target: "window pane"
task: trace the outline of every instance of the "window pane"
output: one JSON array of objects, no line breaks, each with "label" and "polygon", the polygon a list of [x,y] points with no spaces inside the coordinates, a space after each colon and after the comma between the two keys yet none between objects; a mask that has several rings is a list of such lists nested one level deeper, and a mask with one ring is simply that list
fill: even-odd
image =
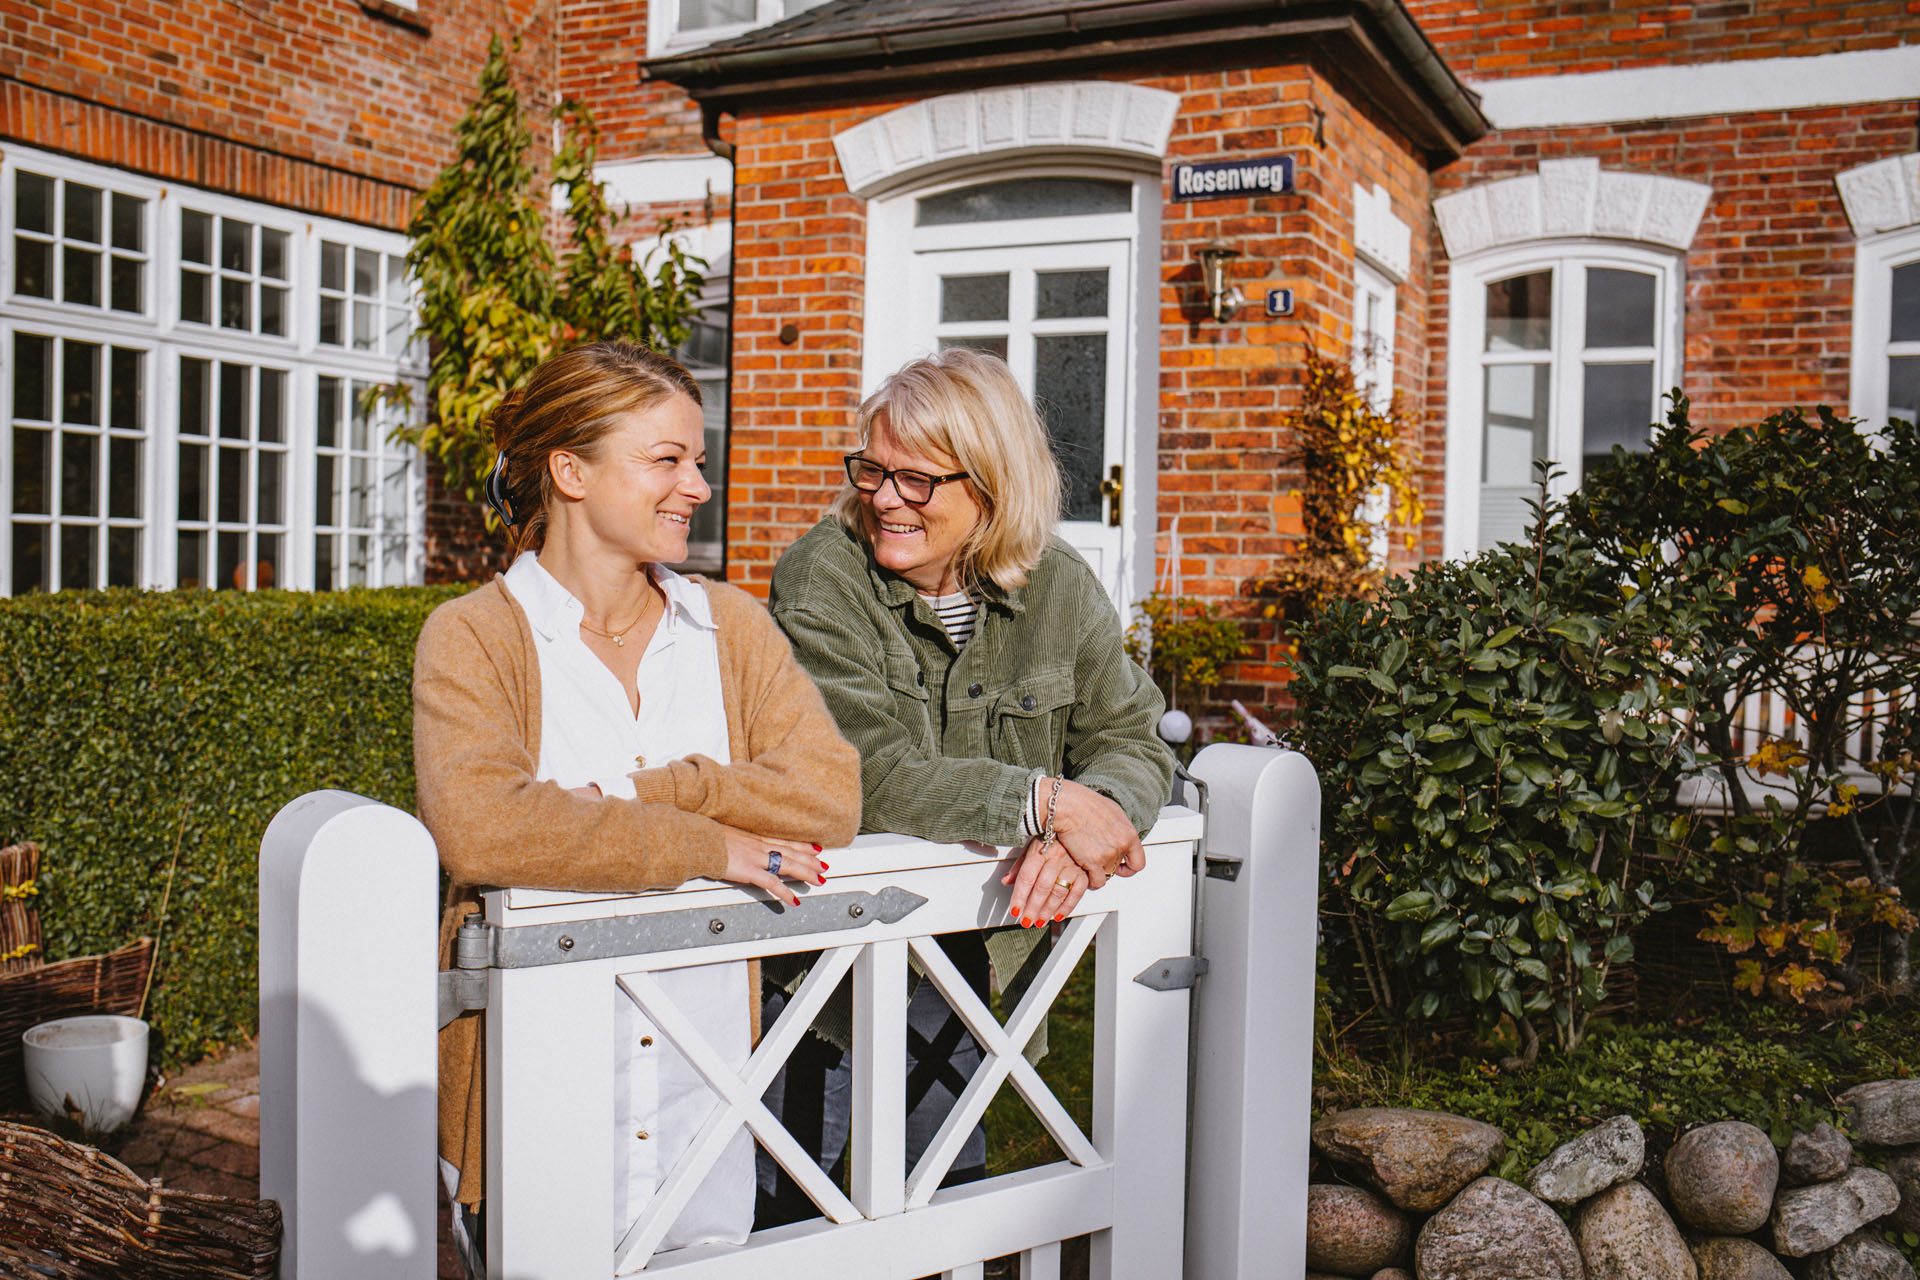
[{"label": "window pane", "polygon": [[271,336],[286,336],[287,290],[263,285],[260,288],[260,332]]},{"label": "window pane", "polygon": [[46,514],[50,512],[51,432],[17,426],[13,432],[13,484],[12,509],[15,513]]},{"label": "window pane", "polygon": [[253,224],[230,218],[221,218],[220,223],[220,264],[223,270],[250,274],[253,267]]},{"label": "window pane", "polygon": [[181,532],[177,541],[177,582],[181,588],[197,588],[205,586],[207,542],[207,534],[199,531]]},{"label": "window pane", "polygon": [[15,267],[14,290],[20,294],[49,299],[53,296],[52,247],[49,243],[15,237]]},{"label": "window pane", "polygon": [[315,516],[316,524],[324,526],[339,526],[340,490],[339,459],[332,455],[323,454],[316,457]]},{"label": "window pane", "polygon": [[62,514],[69,516],[91,516],[98,514],[99,468],[99,436],[63,431],[61,443],[61,492]]},{"label": "window pane", "polygon": [[938,350],[943,351],[955,348],[962,348],[980,351],[994,355],[1003,360],[1008,359],[1008,339],[1006,335],[977,335],[962,337],[947,337],[939,339]]},{"label": "window pane", "polygon": [[1543,271],[1491,283],[1486,288],[1486,351],[1544,350],[1549,348],[1552,293],[1552,273]]},{"label": "window pane", "polygon": [[258,478],[256,500],[256,520],[263,524],[278,524],[282,522],[282,483],[285,455],[277,451],[261,451],[258,457]]},{"label": "window pane", "polygon": [[217,519],[223,523],[241,523],[247,520],[247,475],[250,451],[243,447],[225,447],[219,450],[217,460],[218,486]]},{"label": "window pane", "polygon": [[100,364],[101,348],[96,344],[68,341],[64,344],[63,357],[62,421],[73,424],[98,425],[100,420]]},{"label": "window pane", "polygon": [[1920,260],[1895,268],[1892,273],[1891,298],[1890,338],[1894,342],[1920,341]]},{"label": "window pane", "polygon": [[757,15],[755,0],[679,0],[679,29],[693,30],[754,21]]},{"label": "window pane", "polygon": [[102,255],[97,251],[69,246],[63,249],[62,258],[63,273],[62,296],[64,301],[80,305],[99,306],[101,301],[101,275]]},{"label": "window pane", "polygon": [[1649,273],[1593,267],[1587,271],[1586,324],[1586,349],[1653,346],[1655,338],[1655,278]]},{"label": "window pane", "polygon": [[65,198],[63,229],[65,239],[97,244],[102,242],[102,191],[98,188],[69,181],[64,184]]},{"label": "window pane", "polygon": [[942,323],[962,322],[1005,321],[1009,316],[1009,276],[1005,273],[986,275],[943,276],[941,280],[940,319]]},{"label": "window pane", "polygon": [[52,369],[53,343],[50,337],[16,333],[14,344],[15,364],[13,390],[13,412],[15,419],[52,420]]},{"label": "window pane", "polygon": [[260,237],[260,276],[283,281],[287,278],[287,267],[286,263],[288,236],[286,232],[263,228]]},{"label": "window pane", "polygon": [[280,558],[281,536],[276,534],[259,534],[256,539],[255,588],[263,590],[272,588],[276,583]]},{"label": "window pane", "polygon": [[374,304],[357,300],[353,305],[353,345],[355,349],[370,350],[374,347],[376,335],[374,312]]},{"label": "window pane", "polygon": [[348,408],[351,423],[350,432],[350,448],[359,451],[366,451],[372,448],[372,422],[364,399],[365,384],[355,382]]},{"label": "window pane", "polygon": [[1584,371],[1583,404],[1583,464],[1587,473],[1611,461],[1612,448],[1617,444],[1633,452],[1647,449],[1654,409],[1653,364],[1647,362],[1616,365],[1587,365]]},{"label": "window pane", "polygon": [[181,216],[181,256],[184,261],[202,264],[211,264],[212,222],[210,215],[186,209]]},{"label": "window pane", "polygon": [[319,342],[329,345],[343,345],[344,340],[343,331],[344,303],[343,299],[323,297],[320,301],[320,323]]},{"label": "window pane", "polygon": [[1126,182],[1080,178],[1040,178],[990,182],[926,197],[916,202],[916,225],[927,226],[1031,218],[1126,213],[1132,210],[1132,185]]},{"label": "window pane", "polygon": [[317,591],[335,590],[337,582],[336,563],[339,539],[338,535],[318,535],[315,546],[314,587]]},{"label": "window pane", "polygon": [[15,201],[15,226],[20,230],[52,235],[54,227],[55,180],[42,175],[21,171],[16,174]]},{"label": "window pane", "polygon": [[110,443],[108,516],[119,518],[138,518],[141,513],[141,470],[143,447],[141,440],[116,436]]},{"label": "window pane", "polygon": [[212,584],[216,590],[247,588],[247,567],[245,559],[246,534],[237,532],[223,532],[218,535],[215,574]]},{"label": "window pane", "polygon": [[222,277],[220,284],[220,323],[223,328],[236,329],[248,329],[252,328],[251,303],[252,286],[249,281]]},{"label": "window pane", "polygon": [[107,585],[115,587],[139,587],[139,568],[141,535],[139,530],[128,528],[112,528],[107,531]]},{"label": "window pane", "polygon": [[403,537],[393,534],[381,537],[381,580],[383,585],[391,586],[403,584],[406,579],[406,543]]},{"label": "window pane", "polygon": [[407,289],[407,267],[405,257],[389,254],[386,258],[386,299],[388,303],[398,306],[404,306],[408,300]]},{"label": "window pane", "polygon": [[48,527],[44,525],[17,523],[13,524],[11,578],[11,590],[16,595],[35,590],[47,590],[50,584]]},{"label": "window pane", "polygon": [[348,561],[346,571],[346,586],[365,586],[368,582],[369,552],[369,538],[363,535],[355,535],[346,539],[348,546]]},{"label": "window pane", "polygon": [[224,438],[248,439],[249,377],[250,369],[246,366],[223,362],[220,368],[220,433]]},{"label": "window pane", "polygon": [[144,251],[145,201],[136,197],[115,193],[112,198],[112,243],[115,248],[136,252]]},{"label": "window pane", "polygon": [[205,324],[211,323],[211,278],[203,273],[183,269],[180,273],[180,309],[181,319],[186,322]]},{"label": "window pane", "polygon": [[355,248],[353,255],[353,281],[352,292],[356,295],[370,298],[377,297],[378,290],[380,254],[361,248]]},{"label": "window pane", "polygon": [[97,582],[97,550],[99,529],[93,526],[62,526],[60,533],[61,557],[60,583],[63,589],[93,589]]},{"label": "window pane", "polygon": [[371,460],[364,457],[352,457],[350,465],[350,485],[347,504],[348,510],[346,523],[355,528],[367,528],[373,524],[373,495],[374,491]]},{"label": "window pane", "polygon": [[1889,361],[1889,418],[1899,418],[1909,422],[1920,422],[1920,357],[1893,357]]},{"label": "window pane", "polygon": [[144,395],[143,376],[144,352],[117,347],[112,349],[109,390],[109,425],[116,430],[145,430],[143,399]]},{"label": "window pane", "polygon": [[1108,272],[1106,267],[1094,270],[1043,272],[1036,273],[1036,319],[1103,317],[1108,314]]},{"label": "window pane", "polygon": [[317,444],[323,448],[337,447],[339,418],[341,406],[341,381],[336,377],[322,376],[318,379],[317,400]]},{"label": "window pane", "polygon": [[208,480],[207,471],[209,449],[203,444],[184,444],[179,445],[178,516],[181,520],[202,521],[207,519]]},{"label": "window pane", "polygon": [[179,429],[184,434],[205,436],[209,431],[210,384],[211,371],[209,361],[194,359],[182,359],[180,367]]},{"label": "window pane", "polygon": [[1533,462],[1547,458],[1550,369],[1548,365],[1492,365],[1485,370],[1485,430],[1482,481],[1485,485],[1531,487],[1536,480]]},{"label": "window pane", "polygon": [[1066,494],[1065,517],[1070,520],[1098,520],[1102,515],[1099,489],[1105,457],[1107,339],[1105,335],[1036,336],[1035,342],[1034,396],[1045,420],[1054,455],[1061,465]]},{"label": "window pane", "polygon": [[110,295],[112,308],[119,311],[137,313],[143,310],[143,290],[144,264],[136,260],[115,256],[110,263]]},{"label": "window pane", "polygon": [[321,256],[321,288],[337,291],[345,291],[345,265],[346,251],[344,246],[337,243],[323,241]]},{"label": "window pane", "polygon": [[259,386],[257,439],[267,442],[281,442],[283,437],[286,374],[280,370],[262,369],[259,373]]}]

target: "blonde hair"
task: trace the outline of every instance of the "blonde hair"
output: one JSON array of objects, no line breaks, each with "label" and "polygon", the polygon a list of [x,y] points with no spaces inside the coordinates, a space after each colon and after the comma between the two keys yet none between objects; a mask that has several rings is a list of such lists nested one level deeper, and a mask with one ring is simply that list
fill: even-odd
[{"label": "blonde hair", "polygon": [[[862,450],[871,442],[875,424],[883,418],[895,442],[906,451],[922,455],[943,454],[957,459],[985,512],[956,552],[955,574],[968,591],[987,580],[1004,590],[1023,585],[1047,548],[1062,507],[1062,477],[1040,417],[1002,359],[972,349],[954,348],[910,363],[893,373],[859,408],[856,424]],[[861,515],[861,494],[847,483],[833,506],[833,515],[863,540],[868,536]]]},{"label": "blonde hair", "polygon": [[700,387],[683,366],[670,357],[631,343],[603,342],[574,347],[539,364],[522,385],[508,394],[488,418],[497,452],[506,456],[501,482],[513,514],[515,552],[542,547],[554,494],[548,459],[555,451],[566,451],[592,460],[619,415],[643,410],[679,394],[700,405]]}]

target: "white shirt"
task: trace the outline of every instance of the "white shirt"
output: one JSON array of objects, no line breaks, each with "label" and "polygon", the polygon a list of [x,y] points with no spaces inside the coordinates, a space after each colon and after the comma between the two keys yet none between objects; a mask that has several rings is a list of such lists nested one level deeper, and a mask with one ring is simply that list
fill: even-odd
[{"label": "white shirt", "polygon": [[[579,632],[584,607],[538,562],[536,553],[526,551],[510,567],[504,582],[529,619],[539,662],[542,716],[538,777],[571,788],[593,783],[608,797],[633,798],[632,770],[699,753],[725,765],[730,755],[713,614],[704,589],[662,566],[651,568],[668,606],[641,660],[636,680],[640,711],[635,715],[619,679],[588,649]],[[618,986],[613,985],[615,1074],[613,1106],[615,1245],[697,1135],[719,1097]],[[743,1071],[750,1053],[748,967],[743,961],[654,972],[658,984],[734,1069]],[[702,1243],[743,1243],[752,1229],[755,1165],[751,1137],[741,1129],[662,1241],[662,1251]]]}]

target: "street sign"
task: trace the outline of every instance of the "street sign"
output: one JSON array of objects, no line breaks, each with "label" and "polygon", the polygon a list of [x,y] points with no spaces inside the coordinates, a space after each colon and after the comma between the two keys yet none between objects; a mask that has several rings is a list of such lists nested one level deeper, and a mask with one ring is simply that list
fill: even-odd
[{"label": "street sign", "polygon": [[1283,194],[1294,190],[1294,159],[1289,154],[1238,161],[1175,165],[1172,182],[1173,199],[1180,201]]}]

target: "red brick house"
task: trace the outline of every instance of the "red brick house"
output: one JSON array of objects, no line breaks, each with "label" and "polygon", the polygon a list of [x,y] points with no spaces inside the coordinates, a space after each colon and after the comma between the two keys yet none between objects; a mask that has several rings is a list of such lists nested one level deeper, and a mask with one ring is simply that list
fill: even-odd
[{"label": "red brick house", "polygon": [[[530,106],[561,92],[588,102],[605,132],[600,175],[646,237],[664,214],[712,265],[711,305],[686,355],[709,386],[711,446],[728,464],[697,558],[753,590],[836,489],[852,409],[883,375],[916,352],[959,342],[1001,350],[1047,406],[1074,482],[1067,528],[1129,603],[1177,567],[1183,591],[1227,600],[1288,551],[1298,520],[1282,430],[1306,340],[1355,356],[1417,409],[1428,511],[1419,554],[1458,554],[1510,533],[1535,457],[1554,458],[1576,485],[1587,458],[1641,439],[1666,387],[1684,387],[1700,421],[1726,426],[1792,403],[1833,402],[1871,419],[1920,405],[1920,0],[1845,3],[1384,0],[981,0],[967,5],[889,0],[507,0],[476,10],[439,0],[159,5],[68,0],[0,12],[0,392],[10,417],[0,465],[0,588],[13,591],[115,583],[326,586],[421,580],[470,565],[471,514],[428,501],[429,477],[355,406],[355,384],[416,374],[397,269],[407,204],[443,161],[491,32],[513,36]],[[1200,250],[1218,244],[1247,305],[1209,297]],[[1280,680],[1269,635],[1234,691],[1264,701]],[[1290,290],[1290,312],[1267,316],[1267,291]]]}]

